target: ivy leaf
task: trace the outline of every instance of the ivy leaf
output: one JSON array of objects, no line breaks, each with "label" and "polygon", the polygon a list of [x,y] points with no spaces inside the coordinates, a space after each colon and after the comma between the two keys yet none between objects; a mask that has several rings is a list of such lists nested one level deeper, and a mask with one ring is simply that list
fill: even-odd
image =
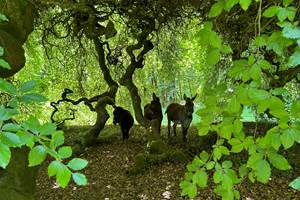
[{"label": "ivy leaf", "polygon": [[276,54],[281,55],[285,54],[284,53],[284,49],[294,43],[293,42],[293,41],[287,38],[283,37],[282,33],[277,31],[278,32],[273,32],[271,36],[268,38],[267,45],[267,50],[273,50]]},{"label": "ivy leaf", "polygon": [[192,179],[194,184],[196,184],[200,187],[206,187],[207,185],[207,183],[208,177],[206,172],[201,170],[199,170],[193,175],[193,179]]},{"label": "ivy leaf", "polygon": [[76,184],[81,186],[82,185],[87,185],[87,180],[84,174],[78,173],[72,173],[72,177],[74,181]]},{"label": "ivy leaf", "polygon": [[80,170],[86,167],[88,163],[88,161],[78,158],[75,158],[71,160],[67,165],[67,166],[73,170]]},{"label": "ivy leaf", "polygon": [[240,0],[239,3],[241,5],[242,9],[246,11],[250,5],[252,1],[253,0]]},{"label": "ivy leaf", "polygon": [[269,153],[268,156],[268,158],[271,164],[276,168],[280,170],[286,170],[291,169],[291,167],[287,160],[286,159],[286,158],[279,154],[275,153]]},{"label": "ivy leaf", "polygon": [[215,17],[221,14],[224,8],[224,6],[225,6],[223,1],[218,1],[218,2],[214,4],[211,8],[208,16],[211,18]]},{"label": "ivy leaf", "polygon": [[263,12],[263,16],[266,17],[268,17],[269,18],[274,16],[277,15],[278,11],[279,13],[280,7],[276,6],[271,6],[269,7]]},{"label": "ivy leaf", "polygon": [[2,143],[0,143],[0,167],[5,168],[6,168],[6,167],[8,164],[10,160],[11,156],[11,152],[9,148],[9,147]]},{"label": "ivy leaf", "polygon": [[246,164],[244,164],[240,166],[239,169],[239,173],[240,177],[243,177],[247,175],[248,171]]},{"label": "ivy leaf", "polygon": [[29,165],[30,167],[38,165],[42,163],[45,159],[47,154],[46,151],[45,147],[41,145],[37,145],[39,146],[36,146],[32,149],[30,150],[28,160],[29,158]]},{"label": "ivy leaf", "polygon": [[290,67],[294,67],[300,64],[300,49],[298,48],[289,58],[288,62],[288,66]]},{"label": "ivy leaf", "polygon": [[295,189],[300,190],[300,175],[299,177],[292,181],[289,185],[291,187]]},{"label": "ivy leaf", "polygon": [[269,179],[269,178],[271,175],[271,169],[269,163],[265,160],[260,160],[257,165],[257,167],[255,173],[258,181],[263,183],[267,183]]}]

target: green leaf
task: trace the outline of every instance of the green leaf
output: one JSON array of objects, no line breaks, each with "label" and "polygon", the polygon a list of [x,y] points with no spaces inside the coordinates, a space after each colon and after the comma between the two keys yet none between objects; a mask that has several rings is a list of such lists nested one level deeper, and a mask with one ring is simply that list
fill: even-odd
[{"label": "green leaf", "polygon": [[52,134],[50,145],[51,148],[54,149],[63,144],[64,142],[64,135],[62,131],[57,131],[53,133]]},{"label": "green leaf", "polygon": [[206,151],[202,151],[200,154],[200,157],[203,162],[205,162],[209,159],[209,155]]},{"label": "green leaf", "polygon": [[266,70],[271,69],[272,66],[268,61],[264,60],[259,60],[258,59],[257,64],[261,69],[265,69]]},{"label": "green leaf", "polygon": [[51,162],[48,167],[48,176],[51,177],[55,175],[63,168],[63,164],[60,162],[55,160]]},{"label": "green leaf", "polygon": [[292,25],[288,26],[285,26],[283,29],[282,33],[284,37],[292,39],[296,39],[300,38],[300,27]]},{"label": "green leaf", "polygon": [[244,164],[240,166],[239,169],[239,173],[240,177],[245,177],[246,176],[248,172],[247,166],[248,165]]},{"label": "green leaf", "polygon": [[4,55],[4,51],[3,47],[0,46],[0,57]]},{"label": "green leaf", "polygon": [[232,162],[227,160],[228,161],[224,161],[222,164],[222,168],[227,169],[231,168],[232,166]]},{"label": "green leaf", "polygon": [[291,167],[287,160],[282,155],[275,153],[269,153],[268,156],[268,158],[271,164],[276,168],[280,170],[286,170],[291,169]]},{"label": "green leaf", "polygon": [[244,72],[248,70],[248,61],[246,60],[235,60],[237,61],[233,61],[233,66],[230,70],[228,74],[229,74],[229,76],[233,77],[237,77],[241,76]]},{"label": "green leaf", "polygon": [[213,153],[214,158],[215,160],[219,160],[222,156],[222,154],[221,150],[217,147],[218,148],[214,148]]},{"label": "green leaf", "polygon": [[35,139],[33,135],[22,130],[21,130],[17,132],[18,137],[20,138],[21,144],[21,145],[25,145],[31,148],[33,147],[35,143]]},{"label": "green leaf", "polygon": [[6,108],[2,105],[0,105],[0,120],[3,121],[7,120],[14,116],[16,113],[17,115],[16,110],[7,108]]},{"label": "green leaf", "polygon": [[286,150],[287,149],[291,147],[292,145],[293,147],[294,141],[294,139],[292,133],[291,135],[289,131],[286,131],[289,130],[289,129],[286,130],[284,130],[283,134],[280,137],[282,144]]},{"label": "green leaf", "polygon": [[193,179],[192,179],[194,184],[196,184],[200,187],[206,187],[207,185],[207,183],[208,177],[206,172],[201,170],[199,170],[193,175]]},{"label": "green leaf", "polygon": [[291,114],[294,118],[298,118],[299,120],[300,116],[300,101],[296,101],[292,103],[291,110]]},{"label": "green leaf", "polygon": [[242,9],[246,11],[250,5],[252,1],[253,0],[240,0],[239,3],[242,8]]},{"label": "green leaf", "polygon": [[266,17],[268,17],[269,18],[274,16],[277,15],[278,11],[279,13],[280,7],[276,6],[271,6],[269,7],[263,12],[263,16]]},{"label": "green leaf", "polygon": [[25,130],[29,130],[36,135],[40,134],[39,133],[40,127],[41,126],[38,120],[39,119],[34,118],[36,117],[30,116],[22,125]]},{"label": "green leaf", "polygon": [[198,131],[198,134],[201,136],[207,135],[210,129],[210,126],[205,123],[200,122],[197,127]]},{"label": "green leaf", "polygon": [[19,90],[21,94],[22,93],[23,94],[27,92],[31,91],[35,88],[37,84],[35,80],[31,80],[31,81],[24,82],[21,86]]},{"label": "green leaf", "polygon": [[39,146],[36,146],[32,149],[30,150],[28,160],[29,158],[29,165],[30,167],[35,166],[40,164],[46,159],[46,155],[47,155],[45,147],[41,145],[37,145]]},{"label": "green leaf", "polygon": [[20,101],[24,102],[25,103],[31,103],[36,102],[38,103],[42,102],[46,102],[47,100],[47,98],[46,98],[42,95],[35,93],[26,93],[28,94],[23,94],[25,95],[21,96]]},{"label": "green leaf", "polygon": [[55,124],[51,123],[47,123],[43,125],[42,125],[39,130],[40,131],[40,135],[50,135],[55,132],[57,127],[56,126]]},{"label": "green leaf", "polygon": [[267,91],[253,88],[250,88],[248,91],[248,95],[250,99],[256,103],[259,103],[257,102],[268,100],[271,96]]},{"label": "green leaf", "polygon": [[63,164],[59,167],[62,168],[57,172],[56,177],[56,179],[59,184],[62,188],[65,188],[68,184],[71,178],[71,174],[72,174],[70,170],[64,165]]},{"label": "green leaf", "polygon": [[268,38],[267,45],[267,50],[272,50],[279,55],[283,55],[284,53],[284,49],[294,43],[293,42],[293,41],[287,38],[283,37],[282,33],[281,32],[277,32],[273,31],[272,35]]},{"label": "green leaf", "polygon": [[210,10],[209,15],[208,15],[210,18],[215,17],[221,14],[224,8],[224,6],[225,6],[223,1],[220,1],[214,4],[213,5]]},{"label": "green leaf", "polygon": [[191,198],[194,198],[197,194],[197,189],[196,185],[191,183],[192,182],[186,181],[185,180],[180,183],[180,187],[182,190],[181,196],[183,196],[188,195],[190,199]]},{"label": "green leaf", "polygon": [[210,43],[212,47],[216,47],[215,48],[220,50],[222,45],[222,41],[220,37],[216,32],[212,31],[211,30],[210,37]]},{"label": "green leaf", "polygon": [[215,165],[215,162],[213,161],[211,161],[206,164],[206,169],[209,170],[213,169]]},{"label": "green leaf", "polygon": [[293,21],[295,17],[297,10],[295,7],[289,7],[285,8],[280,8],[278,14],[277,12],[277,16],[280,22],[282,22],[286,19],[288,18],[291,21]]},{"label": "green leaf", "polygon": [[65,147],[61,147],[58,151],[58,153],[62,159],[69,158],[72,154],[72,148],[69,146],[63,146]]},{"label": "green leaf", "polygon": [[11,69],[10,64],[6,61],[5,60],[0,58],[0,68],[9,69]]},{"label": "green leaf", "polygon": [[256,64],[254,64],[250,69],[249,73],[251,78],[254,80],[260,80],[262,71],[261,70],[260,66]]},{"label": "green leaf", "polygon": [[88,163],[88,161],[78,158],[74,158],[66,165],[69,167],[73,170],[80,170],[86,167]]},{"label": "green leaf", "polygon": [[8,19],[4,14],[0,13],[0,22],[3,21],[10,21]]},{"label": "green leaf", "polygon": [[285,8],[286,7],[289,6],[292,2],[294,0],[283,0],[283,4]]},{"label": "green leaf", "polygon": [[0,79],[0,91],[2,91],[8,93],[12,95],[16,95],[17,94],[17,90],[16,89],[12,84],[1,78]]},{"label": "green leaf", "polygon": [[225,9],[227,11],[231,10],[231,8],[235,6],[235,5],[239,3],[239,0],[226,0]]},{"label": "green leaf", "polygon": [[222,170],[216,170],[213,176],[214,183],[216,183],[216,184],[221,182],[223,177]]},{"label": "green leaf", "polygon": [[260,160],[257,165],[255,173],[258,181],[263,183],[267,183],[271,175],[271,169],[269,163],[265,160]]},{"label": "green leaf", "polygon": [[262,47],[267,45],[267,43],[268,37],[266,35],[262,35],[255,38],[255,43],[258,47]]},{"label": "green leaf", "polygon": [[0,141],[4,144],[5,144],[10,147],[16,147],[20,146],[21,142],[20,138],[19,137],[19,136],[14,133],[8,132],[2,132],[2,134],[0,134]]},{"label": "green leaf", "polygon": [[299,177],[292,181],[289,185],[291,187],[297,190],[300,190],[300,175]]},{"label": "green leaf", "polygon": [[222,45],[221,49],[220,50],[221,52],[225,54],[229,54],[233,52],[230,46],[228,45]]},{"label": "green leaf", "polygon": [[5,131],[12,132],[16,132],[20,130],[21,129],[20,125],[12,123],[7,123],[3,125],[2,130]]},{"label": "green leaf", "polygon": [[291,148],[289,147],[293,146],[294,142],[299,140],[300,138],[300,131],[296,129],[292,128],[288,128],[283,131],[283,133],[280,137],[282,143],[285,148],[286,149]]},{"label": "green leaf", "polygon": [[300,49],[297,49],[289,58],[288,62],[288,66],[290,67],[294,67],[300,64]]},{"label": "green leaf", "polygon": [[87,180],[84,174],[78,173],[72,173],[72,177],[74,181],[76,184],[81,186],[82,185],[87,185]]},{"label": "green leaf", "polygon": [[4,144],[0,142],[0,167],[5,168],[6,168],[6,167],[8,164],[10,160],[11,156],[11,152],[9,148],[9,147]]},{"label": "green leaf", "polygon": [[207,57],[206,58],[207,64],[212,65],[214,65],[218,63],[220,59],[220,53],[219,49],[214,48],[210,48],[207,53]]},{"label": "green leaf", "polygon": [[223,146],[219,146],[219,148],[222,154],[227,155],[231,154],[230,153],[227,147]]}]

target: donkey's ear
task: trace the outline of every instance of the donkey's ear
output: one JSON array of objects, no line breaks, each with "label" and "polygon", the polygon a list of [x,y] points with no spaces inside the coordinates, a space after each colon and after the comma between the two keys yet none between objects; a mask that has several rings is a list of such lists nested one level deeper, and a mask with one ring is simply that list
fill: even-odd
[{"label": "donkey's ear", "polygon": [[154,92],[152,97],[154,98],[152,99],[156,99],[157,98]]},{"label": "donkey's ear", "polygon": [[185,93],[184,96],[184,100],[187,100],[187,97]]},{"label": "donkey's ear", "polygon": [[197,95],[197,94],[190,100],[194,101],[196,99]]}]

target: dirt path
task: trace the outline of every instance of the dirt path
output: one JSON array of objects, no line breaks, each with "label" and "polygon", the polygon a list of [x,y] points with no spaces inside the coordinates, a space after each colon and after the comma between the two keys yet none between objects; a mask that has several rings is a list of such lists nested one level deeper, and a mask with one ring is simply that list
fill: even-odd
[{"label": "dirt path", "polygon": [[[83,171],[86,175],[90,184],[85,187],[79,187],[72,183],[65,189],[57,188],[53,178],[48,178],[47,173],[46,164],[41,168],[37,183],[37,192],[36,196],[38,200],[149,200],[161,200],[165,199],[180,200],[185,198],[180,197],[180,192],[179,183],[185,172],[185,164],[177,164],[165,163],[161,165],[152,167],[143,174],[135,176],[129,176],[125,173],[133,164],[134,156],[138,153],[143,152],[145,147],[145,140],[139,138],[140,129],[135,129],[135,135],[128,142],[124,143],[119,140],[121,140],[117,129],[113,129],[108,132],[112,135],[116,134],[111,132],[116,132],[117,135],[111,142],[102,144],[96,147],[88,148],[86,152],[81,156],[89,161],[88,167]],[[238,186],[241,193],[241,199],[250,200],[270,199],[287,200],[300,200],[300,193],[287,187],[289,182],[295,177],[300,175],[300,166],[298,165],[293,173],[277,172],[276,170],[272,179],[267,185],[259,184],[254,184],[246,182]],[[213,189],[209,188],[204,190],[199,190],[199,196],[194,200],[207,199],[219,199],[213,194]],[[67,141],[77,135],[83,129],[72,129],[66,132],[67,137]]]}]

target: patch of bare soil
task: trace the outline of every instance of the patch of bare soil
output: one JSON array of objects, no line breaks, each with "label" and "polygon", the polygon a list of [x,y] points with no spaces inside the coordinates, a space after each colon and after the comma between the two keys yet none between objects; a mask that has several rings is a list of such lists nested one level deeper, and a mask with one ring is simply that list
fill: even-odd
[{"label": "patch of bare soil", "polygon": [[[184,176],[186,163],[184,164],[164,163],[156,166],[152,166],[142,174],[136,175],[128,175],[127,172],[134,164],[134,156],[139,153],[145,152],[146,144],[145,131],[139,127],[135,127],[130,139],[123,143],[121,140],[121,134],[119,128],[114,126],[109,126],[101,133],[105,142],[93,147],[87,148],[85,153],[79,157],[88,160],[89,164],[83,172],[88,177],[89,185],[82,187],[76,186],[73,182],[65,189],[58,188],[53,178],[49,178],[47,174],[47,167],[49,162],[44,164],[40,170],[37,181],[37,188],[36,199],[41,200],[162,200],[166,199],[179,200],[187,199],[180,196],[181,192],[179,186],[180,181]],[[288,153],[289,161],[295,170],[288,172],[281,172],[273,170],[272,178],[268,184],[251,183],[246,181],[239,185],[238,189],[241,193],[241,199],[250,200],[259,200],[263,199],[270,200],[300,200],[300,192],[292,189],[288,187],[288,183],[296,177],[300,175],[299,148]],[[86,130],[84,127],[72,127],[66,131],[66,141],[70,144],[78,137],[79,133]],[[213,186],[203,190],[199,190],[199,196],[194,200],[219,199],[213,192]],[[175,146],[182,148],[181,141],[181,136],[179,133],[176,142],[180,144]],[[197,131],[195,129],[191,129],[192,135]],[[166,135],[167,130],[163,128],[163,134]],[[190,140],[194,140],[191,135]],[[242,159],[236,158],[237,161]]]}]

